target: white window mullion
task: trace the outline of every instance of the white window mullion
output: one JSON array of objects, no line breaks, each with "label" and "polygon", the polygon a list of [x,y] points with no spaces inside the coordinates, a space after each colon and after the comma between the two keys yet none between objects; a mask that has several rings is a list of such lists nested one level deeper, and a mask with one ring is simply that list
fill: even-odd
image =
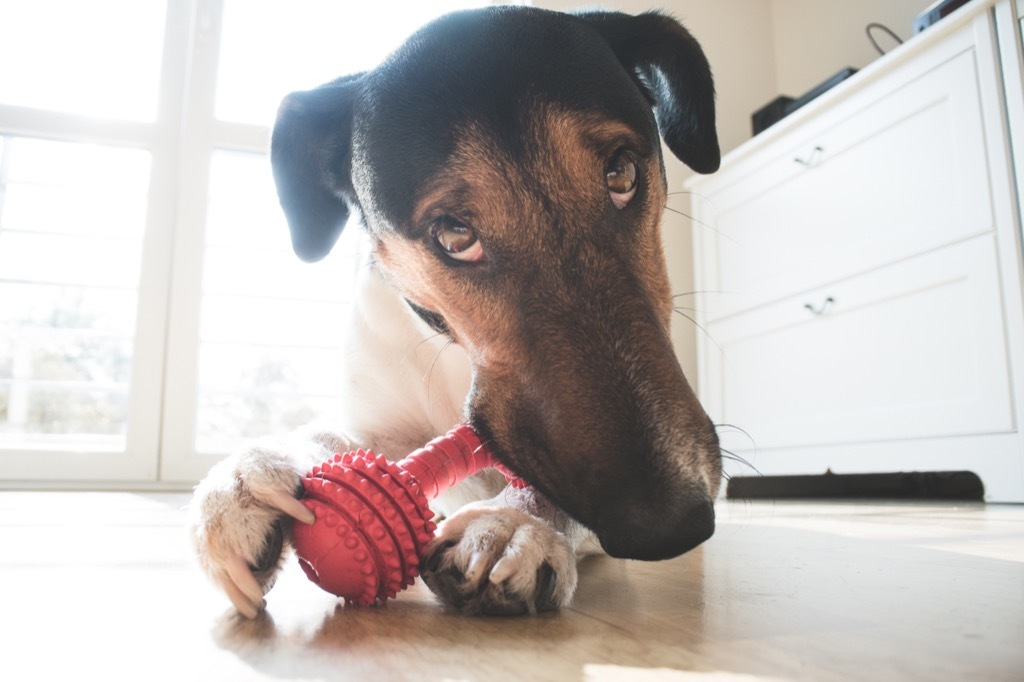
[{"label": "white window mullion", "polygon": [[198,0],[191,48],[188,99],[183,120],[177,179],[178,195],[174,245],[167,353],[160,476],[163,481],[193,482],[215,462],[216,458],[198,453],[195,446],[198,403],[199,336],[202,290],[202,271],[210,164],[214,146],[214,107],[217,67],[223,6],[221,0]]},{"label": "white window mullion", "polygon": [[154,175],[150,193],[150,215],[140,288],[136,351],[139,355],[135,385],[139,387],[141,402],[133,406],[134,416],[145,428],[137,445],[153,453],[152,477],[166,483],[162,470],[166,452],[162,436],[168,429],[165,417],[167,376],[174,374],[176,368],[169,363],[170,334],[175,277],[177,273],[178,226],[185,208],[181,188],[186,185],[189,156],[186,149],[187,109],[195,82],[193,58],[194,30],[199,20],[197,0],[170,0],[168,6],[156,141],[154,145]]}]

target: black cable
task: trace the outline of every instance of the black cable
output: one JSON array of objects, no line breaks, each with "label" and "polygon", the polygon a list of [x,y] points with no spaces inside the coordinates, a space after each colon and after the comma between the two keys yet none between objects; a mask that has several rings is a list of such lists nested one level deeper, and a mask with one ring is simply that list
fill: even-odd
[{"label": "black cable", "polygon": [[865,31],[869,40],[875,48],[881,55],[885,55],[886,51],[881,48],[872,33],[872,29],[880,29],[886,33],[899,44],[903,44],[903,40],[894,32],[883,24],[872,22],[866,25]]}]

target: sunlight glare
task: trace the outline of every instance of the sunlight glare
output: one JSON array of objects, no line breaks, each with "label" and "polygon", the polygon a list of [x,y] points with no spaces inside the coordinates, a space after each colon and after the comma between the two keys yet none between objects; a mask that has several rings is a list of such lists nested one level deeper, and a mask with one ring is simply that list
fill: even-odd
[{"label": "sunlight glare", "polygon": [[0,0],[0,103],[123,120],[155,121],[166,2],[157,0]]}]

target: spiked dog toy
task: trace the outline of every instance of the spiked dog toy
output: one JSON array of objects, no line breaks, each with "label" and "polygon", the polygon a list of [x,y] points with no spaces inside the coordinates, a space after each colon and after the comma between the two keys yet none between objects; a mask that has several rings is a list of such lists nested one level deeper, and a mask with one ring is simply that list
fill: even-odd
[{"label": "spiked dog toy", "polygon": [[[301,566],[309,578],[323,589],[354,604],[368,605],[391,598],[410,585],[418,574],[419,559],[436,528],[427,502],[473,473],[498,464],[470,426],[461,425],[397,462],[364,450],[336,455],[311,471],[303,480],[304,494],[303,503],[317,516],[314,524],[294,524],[293,543]],[[514,486],[521,487],[524,483],[499,466]]]}]

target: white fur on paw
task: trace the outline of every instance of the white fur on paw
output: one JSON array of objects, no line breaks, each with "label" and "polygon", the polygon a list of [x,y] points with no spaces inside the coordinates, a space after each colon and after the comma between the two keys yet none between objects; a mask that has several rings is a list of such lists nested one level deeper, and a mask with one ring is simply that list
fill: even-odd
[{"label": "white fur on paw", "polygon": [[[313,515],[294,498],[300,487],[299,461],[292,452],[285,454],[280,446],[265,442],[246,449],[215,465],[204,480],[197,486],[190,506],[191,536],[199,563],[215,583],[219,584],[243,615],[254,617],[262,605],[262,597],[271,587],[282,562],[283,550],[290,534],[290,516],[306,519]],[[305,455],[319,454],[319,446],[307,443],[304,448],[312,451]],[[297,444],[289,443],[293,450]]]},{"label": "white fur on paw", "polygon": [[512,508],[478,506],[460,511],[444,522],[425,553],[422,572],[425,582],[444,601],[467,613],[499,614],[506,615],[552,610],[569,604],[577,583],[576,558],[564,536],[539,519]]}]

